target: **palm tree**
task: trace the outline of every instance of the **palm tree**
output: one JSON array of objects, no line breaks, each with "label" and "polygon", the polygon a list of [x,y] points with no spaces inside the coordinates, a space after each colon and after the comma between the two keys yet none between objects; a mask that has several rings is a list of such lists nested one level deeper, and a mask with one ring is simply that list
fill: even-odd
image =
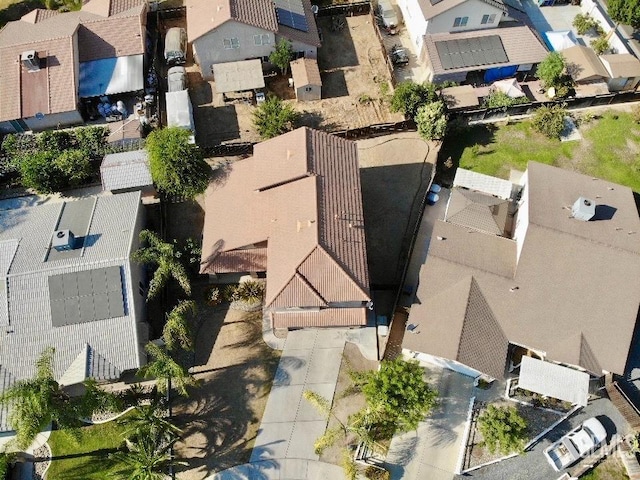
[{"label": "palm tree", "polygon": [[167,320],[163,329],[163,339],[168,350],[174,350],[178,344],[185,350],[193,350],[193,338],[189,322],[187,318],[187,314],[195,315],[197,310],[195,301],[180,301],[171,311],[167,316]]},{"label": "palm tree", "polygon": [[138,437],[135,441],[125,440],[126,446],[126,451],[119,451],[109,455],[110,459],[118,463],[122,466],[118,472],[114,474],[114,478],[130,480],[164,480],[168,478],[169,470],[171,466],[186,464],[184,462],[176,461],[172,455],[172,447],[178,438],[174,437],[168,440],[162,436],[152,435]]},{"label": "palm tree", "polygon": [[149,285],[147,300],[154,298],[167,283],[170,278],[174,278],[189,297],[191,294],[191,287],[187,270],[179,260],[174,249],[174,245],[163,241],[157,234],[149,230],[142,230],[140,233],[140,241],[147,246],[141,247],[133,253],[133,259],[140,263],[153,265],[157,266]]},{"label": "palm tree", "polygon": [[144,347],[153,360],[142,367],[138,371],[138,375],[148,378],[156,378],[158,381],[157,386],[160,393],[166,394],[172,381],[180,394],[184,396],[188,396],[187,387],[197,385],[196,381],[185,368],[174,360],[166,350],[155,344],[150,342]]},{"label": "palm tree", "polygon": [[118,424],[124,427],[123,437],[130,439],[152,436],[158,436],[163,437],[168,441],[180,434],[181,430],[164,417],[160,400],[157,396],[150,404],[137,406],[132,412],[118,419]]}]

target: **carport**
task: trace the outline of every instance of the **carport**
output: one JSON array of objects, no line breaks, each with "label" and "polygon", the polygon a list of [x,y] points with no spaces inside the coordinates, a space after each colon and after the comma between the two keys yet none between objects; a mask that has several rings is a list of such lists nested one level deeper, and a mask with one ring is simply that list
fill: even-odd
[{"label": "carport", "polygon": [[214,78],[216,91],[224,96],[226,93],[252,91],[260,88],[264,88],[265,84],[262,69],[262,62],[258,59],[252,59],[243,61],[214,64],[212,67]]},{"label": "carport", "polygon": [[558,399],[582,406],[587,406],[589,382],[590,377],[588,373],[526,356],[522,360],[518,384],[519,388],[527,390],[546,396]]}]

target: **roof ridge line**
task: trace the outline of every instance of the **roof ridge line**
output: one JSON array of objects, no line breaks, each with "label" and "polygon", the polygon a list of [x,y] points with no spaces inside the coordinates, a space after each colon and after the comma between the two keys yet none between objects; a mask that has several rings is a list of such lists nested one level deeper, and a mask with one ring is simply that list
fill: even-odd
[{"label": "roof ridge line", "polygon": [[[514,279],[517,269],[517,262],[516,264],[516,268],[514,269],[513,276],[507,277],[503,275],[495,274],[497,273],[478,267],[471,267],[463,263],[455,261],[445,257],[429,251],[427,255],[431,255],[442,261],[450,262],[450,263],[462,266],[466,268],[472,268],[480,271],[487,274],[493,275],[500,278]],[[474,229],[472,229],[476,232],[487,235],[491,235]],[[499,237],[502,238],[515,242],[515,240],[504,237]],[[496,234],[491,236],[497,236]]]},{"label": "roof ridge line", "polygon": [[298,272],[298,268],[303,264],[316,249],[319,245],[316,243],[308,254],[304,255],[302,259],[296,266],[294,272],[278,291],[273,295],[273,297],[269,303],[266,303],[264,307],[267,308],[273,304],[277,297],[281,294]]},{"label": "roof ridge line", "polygon": [[325,246],[318,243],[317,248],[321,249],[330,259],[334,264],[345,276],[357,289],[363,293],[366,298],[371,299],[371,295],[363,290],[363,289],[353,277],[353,276],[346,271],[343,267],[324,247]]},{"label": "roof ridge line", "polygon": [[304,275],[299,272],[299,270],[296,270],[296,273],[294,277],[298,277],[311,291],[325,306],[328,306],[328,303],[326,299],[320,295],[320,294],[306,278]]}]

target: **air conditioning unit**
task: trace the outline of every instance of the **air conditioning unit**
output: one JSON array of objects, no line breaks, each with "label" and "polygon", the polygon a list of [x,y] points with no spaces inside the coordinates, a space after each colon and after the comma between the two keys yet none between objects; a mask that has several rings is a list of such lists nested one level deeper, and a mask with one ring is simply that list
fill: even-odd
[{"label": "air conditioning unit", "polygon": [[40,60],[36,51],[31,49],[30,51],[26,51],[21,54],[21,62],[29,72],[34,72],[40,70]]},{"label": "air conditioning unit", "polygon": [[75,238],[73,234],[70,230],[66,229],[64,230],[58,230],[54,232],[52,240],[52,246],[55,250],[60,251],[65,251],[74,249],[75,245]]}]

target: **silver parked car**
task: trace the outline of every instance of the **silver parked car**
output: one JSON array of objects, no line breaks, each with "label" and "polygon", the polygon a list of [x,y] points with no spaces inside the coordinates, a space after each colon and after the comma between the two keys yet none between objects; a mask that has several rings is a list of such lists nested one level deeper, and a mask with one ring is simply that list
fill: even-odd
[{"label": "silver parked car", "polygon": [[395,10],[390,0],[378,0],[376,11],[376,15],[382,27],[391,35],[398,33],[399,27],[399,19]]},{"label": "silver parked car", "polygon": [[174,92],[184,90],[187,88],[186,73],[186,69],[182,66],[176,66],[169,68],[167,79],[168,88],[168,92]]}]

